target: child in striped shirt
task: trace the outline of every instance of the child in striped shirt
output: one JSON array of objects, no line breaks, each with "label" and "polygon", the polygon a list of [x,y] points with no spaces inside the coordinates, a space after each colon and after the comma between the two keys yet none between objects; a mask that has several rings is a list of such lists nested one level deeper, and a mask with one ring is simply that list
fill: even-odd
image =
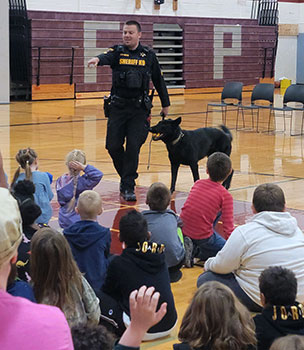
[{"label": "child in striped shirt", "polygon": [[[198,258],[204,261],[211,257],[215,256],[220,249],[224,246],[226,240],[234,229],[233,218],[233,199],[231,195],[222,185],[223,181],[229,176],[232,170],[230,158],[226,154],[219,152],[215,152],[208,158],[206,171],[210,178],[196,181],[192,188],[182,209],[180,216],[183,222],[183,227],[184,241],[186,253],[185,260],[186,267],[193,267],[193,257]],[[223,228],[224,238],[215,231],[214,227],[220,217],[223,224]]]}]

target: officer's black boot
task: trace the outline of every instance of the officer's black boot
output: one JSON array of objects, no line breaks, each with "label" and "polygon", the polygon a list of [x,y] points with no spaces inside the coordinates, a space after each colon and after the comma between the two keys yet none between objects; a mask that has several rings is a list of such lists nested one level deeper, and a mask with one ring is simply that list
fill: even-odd
[{"label": "officer's black boot", "polygon": [[123,197],[125,201],[135,202],[136,200],[136,196],[134,190],[128,189],[124,189],[126,190],[121,190],[120,192],[122,197]]}]

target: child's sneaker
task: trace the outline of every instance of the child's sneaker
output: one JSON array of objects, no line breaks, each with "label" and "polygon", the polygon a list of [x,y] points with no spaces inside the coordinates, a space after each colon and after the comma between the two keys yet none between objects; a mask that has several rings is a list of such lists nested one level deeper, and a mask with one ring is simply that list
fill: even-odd
[{"label": "child's sneaker", "polygon": [[201,258],[194,258],[193,261],[193,265],[197,266],[204,267],[205,261],[200,259]]},{"label": "child's sneaker", "polygon": [[184,240],[185,256],[185,267],[189,268],[193,267],[193,260],[192,256],[193,252],[193,243],[190,237],[184,236]]}]

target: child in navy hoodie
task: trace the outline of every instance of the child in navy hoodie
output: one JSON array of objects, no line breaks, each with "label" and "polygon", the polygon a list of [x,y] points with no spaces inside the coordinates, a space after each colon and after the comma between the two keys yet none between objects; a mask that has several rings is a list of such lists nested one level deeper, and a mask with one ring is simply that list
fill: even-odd
[{"label": "child in navy hoodie", "polygon": [[85,274],[85,277],[89,283],[96,292],[100,290],[103,284],[108,265],[108,257],[110,249],[111,239],[110,230],[97,223],[97,216],[102,213],[102,201],[100,196],[97,192],[90,190],[86,190],[80,194],[77,206],[74,210],[80,215],[81,220],[74,223],[63,231],[64,234],[71,247],[73,255],[81,272]]}]

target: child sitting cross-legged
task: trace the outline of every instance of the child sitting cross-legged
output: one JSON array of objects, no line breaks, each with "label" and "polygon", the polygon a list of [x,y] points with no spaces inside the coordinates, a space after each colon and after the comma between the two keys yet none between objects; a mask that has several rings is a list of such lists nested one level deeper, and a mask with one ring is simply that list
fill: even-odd
[{"label": "child sitting cross-legged", "polygon": [[103,286],[103,295],[100,296],[102,312],[105,307],[109,304],[106,300],[111,297],[115,302],[117,306],[117,316],[115,322],[119,324],[122,319],[126,327],[130,324],[130,317],[132,323],[132,314],[130,314],[129,296],[132,291],[140,288],[143,284],[149,287],[153,286],[160,294],[159,307],[163,302],[167,303],[167,313],[162,320],[148,330],[144,337],[144,340],[151,340],[163,337],[169,335],[176,325],[177,317],[173,296],[170,285],[168,270],[163,252],[164,246],[153,242],[149,242],[150,235],[149,234],[146,221],[142,214],[134,210],[132,210],[122,217],[119,224],[120,233],[119,238],[123,246],[123,253],[119,256],[115,256],[110,262],[107,273],[105,282]]},{"label": "child sitting cross-legged", "polygon": [[[223,181],[230,175],[232,170],[230,158],[225,154],[220,152],[216,152],[208,157],[206,171],[210,178],[196,181],[191,190],[185,202],[180,215],[183,225],[184,243],[186,252],[185,257],[185,263],[186,267],[193,267],[193,258],[198,258],[205,262],[208,258],[213,257],[222,249],[234,228],[233,221],[233,199],[231,195],[222,185]],[[220,216],[223,224],[223,230],[224,238],[215,231],[214,227]]]},{"label": "child sitting cross-legged", "polygon": [[259,284],[261,300],[263,307],[262,313],[255,316],[254,320],[256,327],[256,332],[258,343],[258,350],[268,350],[275,339],[285,336],[289,334],[294,334],[304,336],[304,306],[296,301],[297,291],[297,280],[294,273],[290,270],[279,266],[271,266],[264,270],[259,277]]},{"label": "child sitting cross-legged", "polygon": [[143,215],[147,221],[148,225],[148,229],[151,234],[150,241],[165,245],[165,251],[164,251],[166,263],[167,263],[171,282],[177,282],[182,276],[180,269],[184,263],[184,257],[185,253],[183,245],[178,235],[178,231],[181,221],[174,211],[168,208],[171,198],[170,190],[162,183],[158,182],[151,185],[147,193],[146,202],[149,206],[150,210],[146,210],[142,212]]},{"label": "child sitting cross-legged", "polygon": [[76,213],[80,215],[81,220],[74,223],[63,231],[64,235],[69,243],[74,257],[80,270],[85,276],[89,283],[96,292],[100,290],[103,285],[108,265],[108,258],[110,250],[111,238],[111,234],[109,229],[100,225],[97,221],[97,216],[102,213],[102,201],[100,195],[96,192],[92,190],[86,190],[80,194],[77,205],[75,209]]},{"label": "child sitting cross-legged", "polygon": [[112,334],[106,330],[103,326],[93,326],[81,325],[72,328],[72,332],[74,347],[75,350],[139,350],[142,339],[148,330],[162,319],[166,313],[167,309],[167,303],[162,303],[159,309],[156,312],[160,295],[157,291],[156,293],[154,287],[147,288],[146,286],[142,286],[137,290],[132,291],[129,297],[129,301],[131,317],[131,323],[118,342],[114,346],[114,340]]}]

